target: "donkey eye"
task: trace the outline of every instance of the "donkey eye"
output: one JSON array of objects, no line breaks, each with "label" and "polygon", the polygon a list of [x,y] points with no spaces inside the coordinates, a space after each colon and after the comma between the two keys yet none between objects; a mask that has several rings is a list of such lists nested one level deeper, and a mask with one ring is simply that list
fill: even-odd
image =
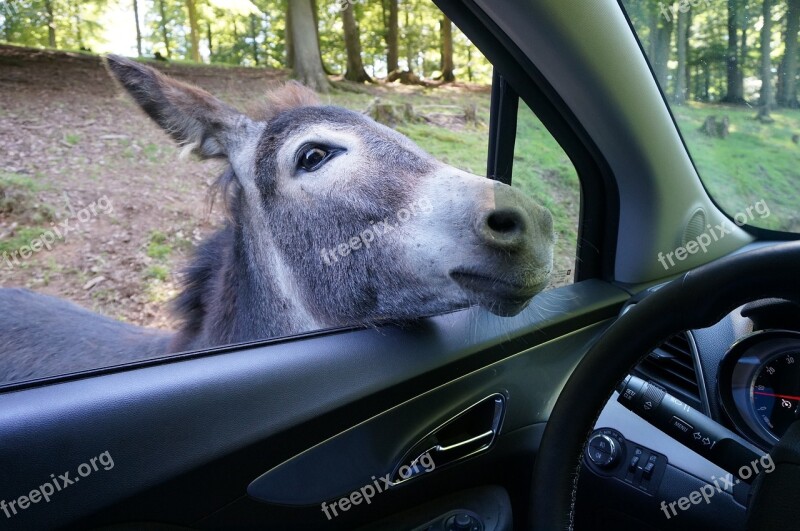
[{"label": "donkey eye", "polygon": [[332,151],[326,148],[319,146],[314,146],[308,148],[301,152],[297,167],[308,172],[312,172],[318,169],[330,158]]}]

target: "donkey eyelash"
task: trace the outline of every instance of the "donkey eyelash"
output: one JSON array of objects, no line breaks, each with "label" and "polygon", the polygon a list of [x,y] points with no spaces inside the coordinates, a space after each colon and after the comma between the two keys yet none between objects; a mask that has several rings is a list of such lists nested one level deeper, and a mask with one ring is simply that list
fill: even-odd
[{"label": "donkey eyelash", "polygon": [[[310,143],[302,146],[297,152],[295,156],[295,174],[302,172],[309,173],[316,171],[326,164],[332,158],[346,150],[342,148],[333,147],[322,144]],[[315,155],[322,158],[311,158]]]}]

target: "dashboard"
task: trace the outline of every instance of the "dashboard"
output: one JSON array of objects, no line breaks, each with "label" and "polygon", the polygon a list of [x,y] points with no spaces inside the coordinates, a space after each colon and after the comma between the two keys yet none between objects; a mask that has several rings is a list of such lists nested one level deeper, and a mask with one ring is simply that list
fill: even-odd
[{"label": "dashboard", "polygon": [[[734,432],[755,452],[762,455],[768,452],[793,422],[800,417],[800,306],[783,300],[770,299],[751,302],[736,309],[709,328],[688,330],[669,339],[635,367],[631,374],[656,385],[672,396]],[[622,456],[614,467],[600,466],[590,458],[591,442],[584,458],[585,469],[580,486],[589,499],[579,511],[579,520],[587,528],[614,521],[618,529],[685,529],[688,524],[716,529],[743,529],[750,486],[733,481],[720,483],[719,479],[731,475],[622,406],[616,392],[603,409],[596,425],[592,442],[607,434]],[[691,506],[691,514],[679,517],[664,511],[664,504],[691,494],[704,485],[725,485],[713,502]],[[621,312],[628,310],[656,287],[632,299]]]}]

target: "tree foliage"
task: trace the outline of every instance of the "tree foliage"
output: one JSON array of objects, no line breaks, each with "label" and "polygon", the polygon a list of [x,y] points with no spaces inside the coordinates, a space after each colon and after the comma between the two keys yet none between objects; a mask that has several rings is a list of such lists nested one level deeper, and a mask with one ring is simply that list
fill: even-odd
[{"label": "tree foliage", "polygon": [[[292,67],[291,35],[287,33],[287,0],[0,0],[0,40],[25,46],[50,47],[67,50],[94,49],[103,45],[104,23],[108,24],[108,12],[116,9],[130,12],[125,19],[131,27],[130,53],[167,59],[250,66]],[[385,77],[393,70],[408,71],[427,79],[450,78],[449,72],[442,72],[442,14],[430,0],[340,0],[311,3],[315,13],[321,59],[326,71],[337,76],[347,73],[348,61],[342,7],[350,7],[358,29],[362,71],[351,77],[363,80]],[[452,29],[453,76],[457,79],[488,83],[491,78],[491,66],[457,28]]]},{"label": "tree foliage", "polygon": [[[765,86],[766,101],[789,107],[798,107],[800,0],[623,0],[660,84],[671,101],[721,101],[764,105],[760,89]],[[0,40],[16,44],[74,50],[100,48],[108,31],[108,12],[124,10],[132,35],[138,19],[142,48],[138,51],[135,37],[131,37],[130,52],[152,57],[157,54],[168,59],[251,66],[309,68],[305,65],[293,65],[293,37],[287,30],[288,0],[0,0]],[[300,21],[300,27],[316,28],[320,60],[326,73],[345,76],[362,81],[389,76],[393,69],[423,78],[489,83],[492,67],[454,25],[451,33],[443,15],[430,0],[310,0],[313,22]],[[304,46],[314,41],[302,33]],[[360,61],[353,54],[360,49]]]}]

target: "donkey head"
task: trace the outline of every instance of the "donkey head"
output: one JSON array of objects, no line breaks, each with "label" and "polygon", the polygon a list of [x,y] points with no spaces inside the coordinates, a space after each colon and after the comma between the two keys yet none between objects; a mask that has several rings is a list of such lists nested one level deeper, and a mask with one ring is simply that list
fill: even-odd
[{"label": "donkey head", "polygon": [[499,315],[516,315],[547,283],[551,271],[554,237],[551,213],[511,187],[440,163],[404,136],[356,112],[319,104],[313,92],[293,82],[269,96],[265,114],[256,118],[247,117],[202,90],[171,79],[146,66],[113,55],[106,60],[110,71],[141,107],[180,144],[202,157],[227,157],[233,188],[231,207],[239,259],[247,261],[246,268],[255,278],[253,289],[282,302],[282,311],[296,314],[294,330],[385,320],[403,320],[446,311],[476,303]]}]

